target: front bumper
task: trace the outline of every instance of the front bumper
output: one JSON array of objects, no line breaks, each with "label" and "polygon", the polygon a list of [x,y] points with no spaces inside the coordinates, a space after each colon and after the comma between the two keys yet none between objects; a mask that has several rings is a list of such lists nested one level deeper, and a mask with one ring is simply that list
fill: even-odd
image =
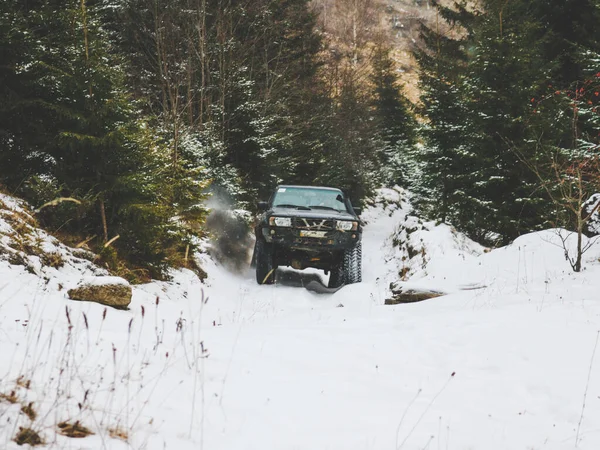
[{"label": "front bumper", "polygon": [[306,250],[320,250],[324,249],[341,250],[354,247],[360,239],[361,235],[360,230],[356,231],[347,231],[331,230],[320,233],[318,237],[312,236],[307,236],[306,230],[288,227],[262,227],[261,232],[263,237],[267,243],[271,243],[291,249]]}]

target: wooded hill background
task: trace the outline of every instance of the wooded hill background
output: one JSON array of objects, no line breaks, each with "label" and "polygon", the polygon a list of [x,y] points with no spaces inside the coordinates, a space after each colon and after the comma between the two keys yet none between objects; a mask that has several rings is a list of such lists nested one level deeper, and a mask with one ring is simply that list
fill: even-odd
[{"label": "wooded hill background", "polygon": [[181,265],[201,233],[207,189],[229,197],[237,206],[250,209],[278,182],[333,185],[347,190],[356,205],[380,185],[400,184],[412,190],[421,215],[450,223],[482,243],[506,243],[525,232],[555,225],[576,228],[586,216],[579,207],[598,187],[600,59],[600,0],[492,0],[449,2],[406,0],[5,0],[0,3],[0,185],[39,207],[57,198],[74,198],[40,209],[39,219],[50,231],[88,242],[113,268],[124,265],[145,275],[161,276],[169,265]]}]

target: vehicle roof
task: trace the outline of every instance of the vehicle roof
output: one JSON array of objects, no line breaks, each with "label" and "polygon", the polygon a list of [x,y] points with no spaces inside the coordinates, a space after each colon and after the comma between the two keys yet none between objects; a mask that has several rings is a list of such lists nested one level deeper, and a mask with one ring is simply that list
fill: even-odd
[{"label": "vehicle roof", "polygon": [[325,186],[321,186],[301,185],[278,185],[277,188],[300,188],[319,189],[326,190],[341,191],[341,189],[337,188],[329,187]]}]

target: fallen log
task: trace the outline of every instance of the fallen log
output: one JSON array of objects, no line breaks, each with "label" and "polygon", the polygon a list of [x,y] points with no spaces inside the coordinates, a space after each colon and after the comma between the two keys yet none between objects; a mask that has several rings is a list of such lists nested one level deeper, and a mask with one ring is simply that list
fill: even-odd
[{"label": "fallen log", "polygon": [[446,293],[444,292],[432,290],[416,288],[407,288],[405,287],[392,285],[391,287],[392,297],[385,300],[385,305],[393,305],[400,304],[417,302],[446,295]]}]

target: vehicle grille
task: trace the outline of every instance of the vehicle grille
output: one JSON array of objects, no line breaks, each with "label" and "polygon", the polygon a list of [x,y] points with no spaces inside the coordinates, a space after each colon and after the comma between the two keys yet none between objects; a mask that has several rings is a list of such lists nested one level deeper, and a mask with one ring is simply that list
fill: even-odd
[{"label": "vehicle grille", "polygon": [[298,218],[294,218],[293,224],[294,228],[302,229],[306,230],[325,231],[334,230],[334,220],[328,219],[312,219]]}]

